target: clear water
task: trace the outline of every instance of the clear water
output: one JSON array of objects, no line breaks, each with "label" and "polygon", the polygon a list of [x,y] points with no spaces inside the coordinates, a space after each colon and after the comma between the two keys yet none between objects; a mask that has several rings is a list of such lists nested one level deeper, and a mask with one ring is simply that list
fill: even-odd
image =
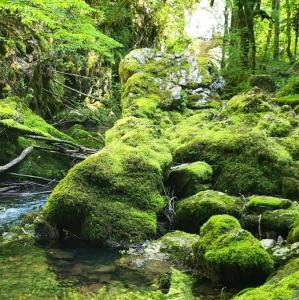
[{"label": "clear water", "polygon": [[[26,213],[40,211],[47,199],[47,195],[31,195],[27,193],[12,197],[0,197],[0,227],[2,231],[2,241],[0,238],[0,299],[108,299],[117,299],[124,300],[129,299],[230,299],[229,292],[225,298],[221,297],[221,287],[212,287],[209,283],[195,280],[192,276],[173,268],[169,263],[153,259],[144,261],[144,257],[124,255],[122,251],[115,249],[66,243],[43,247],[36,245],[32,236],[33,232],[32,225],[25,225],[19,221]],[[160,291],[157,283],[159,275],[172,272],[170,291],[166,295]]]}]

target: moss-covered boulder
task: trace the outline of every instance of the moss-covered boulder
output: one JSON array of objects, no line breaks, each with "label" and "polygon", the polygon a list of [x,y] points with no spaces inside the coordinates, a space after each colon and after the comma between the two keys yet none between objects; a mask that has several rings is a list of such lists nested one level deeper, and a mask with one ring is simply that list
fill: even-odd
[{"label": "moss-covered boulder", "polygon": [[176,197],[182,198],[185,197],[190,196],[199,192],[210,188],[210,184],[212,177],[213,171],[211,167],[207,163],[203,162],[194,162],[196,163],[178,165],[171,168],[167,181],[167,185]]},{"label": "moss-covered boulder", "polygon": [[278,270],[276,274],[272,277],[263,285],[257,288],[250,289],[246,289],[233,298],[235,300],[245,300],[268,299],[274,299],[291,300],[296,299],[299,295],[298,289],[299,275],[299,259],[296,258]]},{"label": "moss-covered boulder", "polygon": [[175,217],[174,222],[175,226],[180,229],[189,232],[193,233],[197,233],[199,229],[211,216],[219,214],[228,214],[237,217],[241,217],[241,211],[242,207],[240,202],[238,198],[232,197],[224,193],[216,191],[208,190],[200,192],[195,195],[188,198],[182,200],[177,204]]},{"label": "moss-covered boulder", "polygon": [[237,284],[257,283],[266,279],[273,270],[274,263],[271,257],[261,246],[258,240],[253,237],[248,231],[242,229],[238,220],[231,216],[225,215],[219,215],[211,217],[201,228],[199,240],[194,249],[198,267],[203,269],[211,280],[224,283]]},{"label": "moss-covered boulder", "polygon": [[170,232],[166,234],[156,241],[161,244],[160,251],[169,255],[170,259],[174,262],[185,265],[191,265],[194,263],[193,246],[198,240],[198,235],[194,234],[190,234],[182,231],[173,231],[175,232]]},{"label": "moss-covered boulder", "polygon": [[176,124],[176,130],[169,131],[175,163],[183,163],[199,161],[204,161],[213,166],[214,173],[213,180],[215,189],[227,192],[231,194],[251,194],[278,195],[291,194],[294,199],[298,196],[296,187],[292,186],[289,182],[298,180],[297,153],[297,141],[296,128],[298,128],[298,121],[293,111],[283,112],[279,106],[275,105],[274,101],[259,90],[255,89],[253,91],[233,97],[227,104],[226,108],[220,113],[212,109],[197,113]]},{"label": "moss-covered boulder", "polygon": [[285,209],[289,208],[292,204],[292,201],[287,199],[283,199],[274,197],[266,196],[256,196],[258,195],[249,197],[245,207],[249,212],[262,213],[265,211],[270,210]]},{"label": "moss-covered boulder", "polygon": [[246,229],[247,229],[254,233],[261,235],[261,237],[275,238],[280,235],[286,238],[294,223],[299,221],[299,212],[298,205],[294,200],[293,202],[287,199],[284,199],[266,196],[253,196],[248,198],[248,201],[245,206],[245,210],[242,219],[242,221]]},{"label": "moss-covered boulder", "polygon": [[[0,100],[0,165],[3,165],[19,156],[22,151],[26,148],[33,145],[41,147],[41,143],[38,142],[27,137],[27,135],[35,135],[47,138],[56,138],[73,142],[72,138],[58,130],[32,111],[28,106],[24,99],[17,97],[8,97]],[[14,168],[14,171],[24,174],[30,175],[41,176],[48,178],[62,177],[69,168],[71,160],[58,154],[37,150],[39,149],[35,149],[27,158]]]},{"label": "moss-covered boulder", "polygon": [[163,179],[172,162],[172,156],[168,138],[165,133],[166,129],[173,128],[173,115],[183,115],[189,95],[196,89],[202,85],[201,71],[196,58],[185,55],[168,54],[151,49],[140,49],[133,51],[124,58],[119,69],[122,85],[122,97],[121,101],[123,118],[118,121],[106,134],[105,147],[99,152],[73,168],[66,177],[56,188],[50,197],[44,211],[45,218],[57,226],[61,232],[70,231],[88,241],[97,242],[113,241],[123,243],[133,242],[153,237],[156,232],[156,215],[165,206],[165,200],[162,195]]}]

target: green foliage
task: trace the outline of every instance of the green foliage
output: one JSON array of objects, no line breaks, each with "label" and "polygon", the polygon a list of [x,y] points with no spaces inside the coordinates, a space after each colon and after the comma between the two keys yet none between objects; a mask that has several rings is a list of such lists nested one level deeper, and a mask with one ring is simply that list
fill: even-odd
[{"label": "green foliage", "polygon": [[[80,0],[70,0],[66,1],[52,0],[48,1],[36,0],[18,0],[16,1],[2,0],[0,8],[9,10],[15,13],[20,17],[23,24],[33,27],[39,32],[43,32],[43,34],[48,40],[48,46],[49,50],[57,52],[60,54],[71,54],[82,50],[88,51],[92,50],[112,61],[114,60],[113,51],[122,45],[100,32],[97,28],[97,24],[92,15],[98,13],[85,2]],[[48,28],[48,33],[43,29]]]}]

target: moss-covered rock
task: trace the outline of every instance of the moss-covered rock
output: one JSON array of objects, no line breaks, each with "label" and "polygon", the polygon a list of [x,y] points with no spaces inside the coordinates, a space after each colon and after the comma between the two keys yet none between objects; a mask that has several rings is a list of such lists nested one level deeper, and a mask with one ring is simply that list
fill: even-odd
[{"label": "moss-covered rock", "polygon": [[258,75],[252,75],[250,78],[250,86],[253,87],[257,87],[265,91],[274,92],[275,90],[275,84],[273,80],[270,75],[264,74],[260,74]]},{"label": "moss-covered rock", "polygon": [[174,221],[176,227],[182,230],[193,233],[197,233],[199,229],[211,216],[219,214],[228,214],[237,217],[241,217],[241,206],[238,199],[230,196],[224,193],[210,190],[197,193],[197,194],[186,199],[181,200],[177,205],[175,217]]},{"label": "moss-covered rock", "polygon": [[246,289],[240,293],[232,299],[239,300],[245,300],[268,299],[273,299],[290,300],[294,299],[299,296],[298,290],[299,272],[298,270],[299,266],[299,260],[298,258],[291,261],[286,265],[279,269],[275,275],[268,280],[265,284],[260,287],[253,289]]},{"label": "moss-covered rock", "polygon": [[283,199],[279,198],[263,196],[253,196],[249,198],[245,208],[245,212],[242,218],[242,221],[246,229],[250,230],[252,232],[260,235],[263,237],[268,237],[275,238],[279,235],[286,237],[296,221],[299,221],[299,215],[298,204],[287,199]]},{"label": "moss-covered rock", "polygon": [[86,240],[94,242],[104,242],[108,240],[124,243],[132,241],[138,241],[154,236],[156,229],[156,215],[164,206],[164,198],[161,194],[163,178],[172,161],[172,157],[168,139],[164,131],[173,127],[172,113],[179,113],[183,111],[189,94],[201,84],[201,74],[195,58],[184,55],[176,56],[150,49],[140,49],[133,51],[124,58],[120,65],[120,75],[122,83],[122,109],[123,119],[119,120],[106,134],[104,149],[84,161],[72,169],[67,176],[56,188],[50,197],[44,211],[46,218],[60,229],[70,231]]},{"label": "moss-covered rock", "polygon": [[210,188],[210,184],[212,177],[213,171],[211,167],[207,163],[203,162],[195,162],[195,163],[179,165],[171,168],[167,181],[167,185],[169,186],[171,192],[176,196],[180,198],[189,196]]},{"label": "moss-covered rock", "polygon": [[292,204],[291,200],[272,197],[266,196],[253,196],[249,197],[245,207],[249,212],[262,213],[267,210],[285,209],[289,208]]},{"label": "moss-covered rock", "polygon": [[[48,138],[55,138],[72,141],[72,138],[55,128],[33,112],[26,104],[23,99],[16,97],[9,97],[0,100],[0,134],[1,138],[0,145],[0,164],[5,164],[17,157],[26,148],[32,145],[40,146],[42,144],[25,136],[27,135],[36,135]],[[23,174],[41,176],[48,178],[62,177],[66,172],[70,165],[70,160],[61,157],[61,155],[53,153],[41,151],[35,148],[32,153],[13,170]]]},{"label": "moss-covered rock", "polygon": [[292,224],[292,227],[287,237],[287,241],[290,243],[292,243],[299,242],[299,220],[298,220]]},{"label": "moss-covered rock", "polygon": [[212,217],[201,227],[199,240],[194,249],[198,267],[203,269],[210,278],[215,281],[234,284],[255,283],[265,280],[269,274],[273,271],[274,262],[268,253],[261,246],[259,242],[247,231],[241,228],[240,224],[234,217],[226,215],[218,215]]},{"label": "moss-covered rock", "polygon": [[194,262],[193,250],[193,246],[198,240],[198,235],[192,234],[187,233],[182,231],[173,231],[175,232],[170,232],[166,234],[156,241],[161,244],[160,251],[169,255],[171,260],[174,262],[185,265],[192,265]]}]

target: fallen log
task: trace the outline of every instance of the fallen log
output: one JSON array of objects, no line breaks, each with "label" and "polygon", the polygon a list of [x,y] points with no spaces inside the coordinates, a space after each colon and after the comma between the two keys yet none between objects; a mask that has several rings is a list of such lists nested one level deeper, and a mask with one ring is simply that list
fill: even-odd
[{"label": "fallen log", "polygon": [[0,173],[3,173],[7,171],[15,166],[25,159],[28,154],[33,150],[33,146],[29,146],[31,147],[26,148],[19,156],[7,164],[3,166],[0,166]]}]

